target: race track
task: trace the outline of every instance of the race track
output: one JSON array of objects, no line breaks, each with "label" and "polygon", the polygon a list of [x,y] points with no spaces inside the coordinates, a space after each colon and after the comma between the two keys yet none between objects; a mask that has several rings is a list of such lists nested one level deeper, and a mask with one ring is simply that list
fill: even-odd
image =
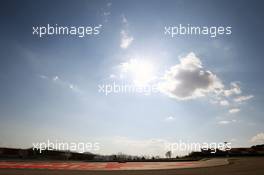
[{"label": "race track", "polygon": [[[52,169],[48,162],[45,162],[48,164],[41,163],[42,167],[38,164],[34,163],[35,167],[30,167],[33,162],[26,164],[26,162],[15,165],[15,161],[12,165],[5,165],[3,161],[0,170],[0,175],[264,175],[264,157],[243,157],[241,158],[229,158],[228,161],[230,163],[222,165],[212,163],[215,161],[203,161],[207,164],[202,163],[198,163],[190,162],[187,166],[186,162],[176,162],[176,164],[172,165],[169,163],[163,164],[162,169],[160,163],[155,163],[160,169],[155,168],[151,169],[146,169],[146,167],[151,167],[155,164],[149,163],[138,164],[136,169],[129,163],[122,164],[117,167],[111,165],[117,165],[117,163],[113,164],[108,164],[106,170],[98,169],[89,167],[89,169],[77,169],[78,167],[74,162],[68,163],[63,165],[62,162],[57,162],[61,169]],[[54,161],[52,164],[53,165],[57,164]],[[93,164],[88,163],[89,166]],[[145,166],[145,169],[141,168]],[[65,168],[68,166],[68,169]],[[20,167],[17,165],[21,165]],[[43,166],[45,167],[43,170]],[[136,163],[133,164],[136,165]]]},{"label": "race track", "polygon": [[93,163],[83,162],[21,162],[1,161],[0,164],[0,169],[38,169],[61,170],[101,170],[105,171],[120,170],[145,170],[164,169],[168,169],[189,168],[206,167],[223,165],[228,164],[228,163],[227,159],[221,158],[219,159],[214,159],[199,161],[177,162],[131,162],[123,163],[113,162],[103,163],[97,162]]}]

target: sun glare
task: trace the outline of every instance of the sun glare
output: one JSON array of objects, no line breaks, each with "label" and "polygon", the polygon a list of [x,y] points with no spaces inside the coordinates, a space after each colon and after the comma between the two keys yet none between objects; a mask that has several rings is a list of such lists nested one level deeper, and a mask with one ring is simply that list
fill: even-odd
[{"label": "sun glare", "polygon": [[155,78],[154,71],[154,67],[152,63],[145,60],[131,59],[130,61],[122,64],[122,71],[126,73],[131,77],[133,82],[138,86],[145,86],[149,83]]}]

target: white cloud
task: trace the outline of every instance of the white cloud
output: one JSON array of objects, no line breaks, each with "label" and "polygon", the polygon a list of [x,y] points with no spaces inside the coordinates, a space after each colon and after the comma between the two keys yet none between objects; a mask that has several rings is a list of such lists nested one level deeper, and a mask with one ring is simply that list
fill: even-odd
[{"label": "white cloud", "polygon": [[126,25],[128,25],[128,21],[126,17],[124,15],[120,16],[122,17],[122,23]]},{"label": "white cloud", "polygon": [[117,77],[116,76],[115,74],[110,74],[109,78],[113,79]]},{"label": "white cloud", "polygon": [[58,81],[59,79],[59,77],[58,76],[54,76],[52,79],[54,80],[52,81]]},{"label": "white cloud", "polygon": [[124,30],[121,30],[121,41],[120,46],[122,49],[126,49],[130,46],[134,39],[132,36],[129,36],[128,32]]},{"label": "white cloud", "polygon": [[229,106],[229,102],[226,100],[221,100],[220,103],[220,105],[225,106]]},{"label": "white cloud", "polygon": [[111,1],[110,3],[109,1],[107,4],[107,7],[111,7],[112,5]]},{"label": "white cloud", "polygon": [[252,137],[250,141],[254,143],[264,143],[264,133],[262,132],[263,133],[258,133],[258,134]]},{"label": "white cloud", "polygon": [[103,18],[104,22],[108,22],[109,18],[111,14],[111,8],[112,4],[113,3],[110,2],[106,3],[105,8],[104,6],[101,10],[103,11],[101,13],[103,14],[101,15]]},{"label": "white cloud", "polygon": [[223,121],[219,121],[218,124],[223,125],[232,124],[230,123],[235,123],[237,121],[235,120],[221,120]]},{"label": "white cloud", "polygon": [[[128,79],[132,79],[135,84],[144,85],[146,84],[151,85],[164,94],[172,98],[179,100],[184,100],[195,99],[199,97],[207,97],[209,101],[213,104],[219,105],[227,107],[232,106],[239,107],[240,103],[236,103],[248,100],[254,97],[253,95],[243,96],[240,84],[241,83],[237,81],[231,82],[229,87],[227,89],[225,86],[222,82],[223,82],[218,76],[211,71],[206,68],[202,63],[201,59],[195,55],[195,53],[191,52],[184,57],[181,57],[178,64],[171,66],[162,76],[157,70],[158,64],[154,64],[150,61],[146,62],[142,58],[138,59],[133,58],[126,62],[120,64],[119,67],[121,71],[120,75],[116,76],[112,75],[111,78],[118,77],[121,79],[127,78]],[[122,21],[125,25],[128,23],[127,19],[122,15]],[[232,109],[228,112],[233,113],[239,112],[238,109]]]},{"label": "white cloud", "polygon": [[78,87],[78,86],[67,81],[63,80],[58,76],[49,77],[45,75],[40,75],[39,77],[42,79],[46,79],[51,81],[63,87],[67,87],[68,88],[74,92],[78,93],[82,93],[82,92]]},{"label": "white cloud", "polygon": [[249,95],[247,96],[240,96],[234,99],[235,102],[239,102],[240,103],[248,100],[254,97],[253,95]]},{"label": "white cloud", "polygon": [[220,124],[229,124],[230,122],[231,121],[224,120],[222,121],[217,122]]},{"label": "white cloud", "polygon": [[44,75],[40,75],[38,76],[42,79],[48,79],[48,77]]},{"label": "white cloud", "polygon": [[128,29],[128,22],[127,18],[123,15],[122,16],[122,20],[123,28],[120,33],[121,37],[120,46],[122,49],[126,49],[131,45],[134,40],[133,36],[130,35]]},{"label": "white cloud", "polygon": [[107,17],[111,15],[111,12],[103,12],[103,16]]},{"label": "white cloud", "polygon": [[231,88],[227,90],[224,90],[224,95],[227,96],[236,95],[241,93],[241,91],[240,86],[238,82],[232,82],[231,84]]},{"label": "white cloud", "polygon": [[165,121],[169,121],[168,122],[176,120],[175,119],[175,117],[171,116],[167,116],[169,117],[165,118]]},{"label": "white cloud", "polygon": [[180,59],[180,63],[170,68],[170,70],[166,72],[163,78],[164,81],[160,83],[159,87],[161,91],[169,96],[180,100],[191,99],[199,97],[204,96],[209,93],[216,93],[222,90],[224,87],[220,79],[214,74],[210,71],[203,68],[201,60],[192,52],[187,55],[187,56]]},{"label": "white cloud", "polygon": [[73,84],[69,84],[69,88],[73,91],[77,93],[81,93],[82,92],[78,87],[78,86]]},{"label": "white cloud", "polygon": [[[211,71],[207,69],[203,66],[202,61],[192,52],[181,58],[180,59],[180,63],[173,66],[167,71],[165,72],[164,76],[160,78],[160,81],[158,85],[159,90],[170,97],[179,100],[183,100],[194,99],[200,97],[208,97],[211,103],[216,104],[223,106],[237,106],[241,103],[254,97],[254,95],[242,96],[242,91],[239,82],[235,81],[230,83],[230,88],[226,88],[219,77]],[[236,113],[241,110],[238,108],[229,109],[229,113]]]},{"label": "white cloud", "polygon": [[238,108],[233,108],[229,110],[229,113],[233,114],[236,113],[237,113],[241,110]]}]

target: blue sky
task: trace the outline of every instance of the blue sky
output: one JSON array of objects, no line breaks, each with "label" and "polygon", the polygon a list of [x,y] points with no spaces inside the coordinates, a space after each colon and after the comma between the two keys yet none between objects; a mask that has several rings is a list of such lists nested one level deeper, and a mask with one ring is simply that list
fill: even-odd
[{"label": "blue sky", "polygon": [[[180,140],[187,142],[218,142],[229,141],[234,146],[247,146],[263,142],[263,82],[263,61],[262,50],[264,38],[263,31],[263,13],[261,1],[218,2],[204,1],[89,1],[14,1],[2,1],[0,19],[1,23],[0,58],[0,146],[21,147],[30,147],[35,142],[54,140],[81,142],[99,142],[101,147],[99,153],[108,154],[122,152],[133,154],[157,154],[164,155],[163,142],[176,142]],[[48,24],[56,24],[64,26],[92,26],[102,24],[103,28],[100,35],[81,38],[73,36],[51,36],[40,38],[32,35],[32,26],[43,26]],[[175,26],[181,24],[203,26],[232,26],[232,34],[212,38],[208,36],[181,36],[173,38],[164,35],[164,26]],[[148,95],[140,93],[129,94],[121,93],[105,95],[98,92],[98,85],[116,82],[133,84],[137,86],[139,81],[145,85],[155,85],[161,83],[160,92]],[[181,82],[181,85],[169,89],[171,83]],[[205,74],[197,76],[202,70]]]}]

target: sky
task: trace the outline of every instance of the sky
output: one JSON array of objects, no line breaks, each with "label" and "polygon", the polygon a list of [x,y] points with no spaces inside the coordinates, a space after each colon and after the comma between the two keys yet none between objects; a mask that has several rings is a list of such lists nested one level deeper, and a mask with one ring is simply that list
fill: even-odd
[{"label": "sky", "polygon": [[[197,142],[218,143],[226,141],[231,143],[233,147],[243,147],[264,143],[264,124],[263,111],[264,93],[263,86],[264,64],[262,52],[264,39],[263,2],[246,0],[236,1],[179,0],[108,1],[99,0],[75,1],[63,0],[33,1],[6,0],[1,2],[0,11],[0,48],[0,147],[31,148],[33,143],[50,141],[73,142],[98,142],[100,146],[99,154],[111,154],[120,152],[136,155],[165,155],[164,143],[177,143],[181,141],[187,143]],[[101,25],[100,34],[83,37],[67,35],[52,35],[41,37],[33,34],[32,28],[36,26],[47,26],[47,24],[62,26],[96,26]],[[174,37],[165,34],[164,27],[176,26],[180,24],[198,26],[232,26],[232,34],[213,37],[206,35],[178,35]],[[106,95],[99,88],[114,84],[119,85],[130,85],[137,88],[156,87],[156,92],[110,93]],[[181,154],[175,151],[174,155]]]}]

